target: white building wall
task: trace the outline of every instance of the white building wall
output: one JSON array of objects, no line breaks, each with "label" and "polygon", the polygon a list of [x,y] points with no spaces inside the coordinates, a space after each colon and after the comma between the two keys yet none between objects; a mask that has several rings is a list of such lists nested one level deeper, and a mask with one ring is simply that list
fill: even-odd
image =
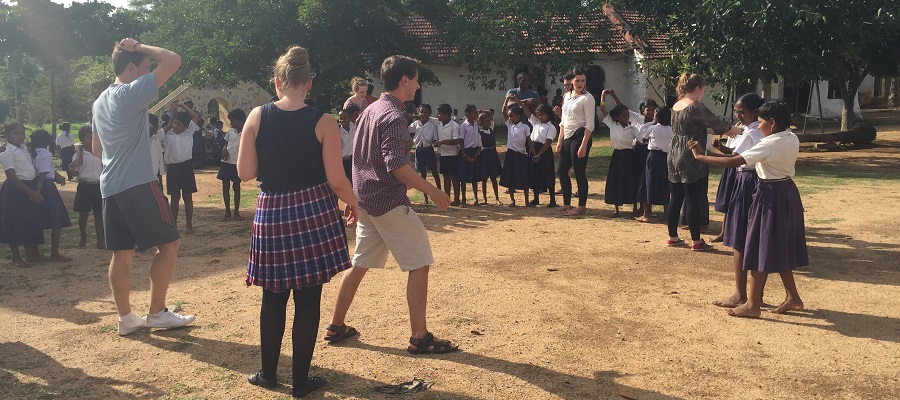
[{"label": "white building wall", "polygon": [[[210,87],[198,88],[190,87],[172,100],[182,103],[189,100],[194,102],[194,109],[203,113],[202,118],[208,122],[207,107],[210,101],[217,100],[219,104],[219,115],[215,115],[228,127],[227,113],[236,108],[241,108],[247,115],[255,107],[268,103],[273,95],[256,84],[249,82],[242,82],[231,88],[220,88]],[[169,111],[168,104],[158,111],[160,115]]]}]

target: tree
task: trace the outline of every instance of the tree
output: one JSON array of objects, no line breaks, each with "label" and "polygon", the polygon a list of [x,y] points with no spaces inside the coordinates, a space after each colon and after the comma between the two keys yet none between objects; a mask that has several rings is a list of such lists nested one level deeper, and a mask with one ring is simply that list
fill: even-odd
[{"label": "tree", "polygon": [[751,2],[736,0],[623,0],[618,3],[640,12],[649,18],[639,28],[646,33],[665,32],[669,34],[673,58],[655,67],[657,73],[670,73],[672,69],[698,71],[712,75],[727,82],[733,82],[777,76],[800,80],[836,80],[843,100],[842,131],[853,127],[856,94],[862,81],[868,74],[897,75],[900,71],[900,49],[896,45],[900,40],[900,3],[888,0],[859,0],[851,3],[835,0],[782,0],[763,2]]}]

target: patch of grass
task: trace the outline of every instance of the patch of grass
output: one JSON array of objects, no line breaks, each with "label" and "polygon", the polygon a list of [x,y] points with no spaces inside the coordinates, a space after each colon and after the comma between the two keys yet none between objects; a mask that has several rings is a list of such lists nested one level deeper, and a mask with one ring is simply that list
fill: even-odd
[{"label": "patch of grass", "polygon": [[900,175],[871,170],[848,168],[845,166],[797,166],[797,175],[793,178],[802,196],[810,195],[826,191],[836,187],[857,183],[864,183],[867,185],[872,185],[877,184],[882,181],[896,182],[900,181]]},{"label": "patch of grass", "polygon": [[210,330],[216,331],[217,330],[221,327],[221,324],[217,323],[213,322],[215,323],[210,323],[206,325],[206,328]]},{"label": "patch of grass", "polygon": [[114,324],[106,324],[98,327],[98,331],[102,334],[106,334],[114,332],[117,332],[117,326]]},{"label": "patch of grass", "polygon": [[822,224],[820,225],[832,224],[838,222],[844,221],[844,219],[842,218],[831,218],[829,219],[811,219],[810,222],[812,224]]},{"label": "patch of grass", "polygon": [[187,396],[197,390],[197,388],[183,384],[177,383],[166,390],[165,394],[164,399],[169,400],[176,400],[174,399],[182,400],[197,399],[201,399],[201,397]]}]

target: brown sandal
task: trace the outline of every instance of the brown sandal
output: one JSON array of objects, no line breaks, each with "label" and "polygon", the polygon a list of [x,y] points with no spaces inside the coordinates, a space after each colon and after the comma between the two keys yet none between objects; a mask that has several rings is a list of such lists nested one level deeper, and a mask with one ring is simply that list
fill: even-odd
[{"label": "brown sandal", "polygon": [[418,339],[411,337],[408,342],[416,348],[407,347],[407,352],[414,354],[443,354],[458,351],[460,347],[456,344],[451,344],[451,342],[446,340],[436,340],[431,332],[427,332],[424,338]]},{"label": "brown sandal", "polygon": [[359,334],[357,330],[351,326],[344,324],[340,326],[330,324],[325,328],[329,331],[334,332],[338,334],[332,336],[326,335],[323,339],[331,344],[335,344],[349,338]]}]

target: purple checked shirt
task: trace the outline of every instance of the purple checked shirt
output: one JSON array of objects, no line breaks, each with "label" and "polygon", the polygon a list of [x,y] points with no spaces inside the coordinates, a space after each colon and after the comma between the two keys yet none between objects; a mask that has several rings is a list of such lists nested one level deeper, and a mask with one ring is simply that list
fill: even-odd
[{"label": "purple checked shirt", "polygon": [[409,134],[403,103],[397,98],[386,93],[382,93],[379,99],[365,109],[359,119],[357,124],[352,166],[353,188],[361,209],[371,216],[380,216],[401,205],[411,206],[407,193],[407,187],[390,172],[408,164],[412,140]]}]

